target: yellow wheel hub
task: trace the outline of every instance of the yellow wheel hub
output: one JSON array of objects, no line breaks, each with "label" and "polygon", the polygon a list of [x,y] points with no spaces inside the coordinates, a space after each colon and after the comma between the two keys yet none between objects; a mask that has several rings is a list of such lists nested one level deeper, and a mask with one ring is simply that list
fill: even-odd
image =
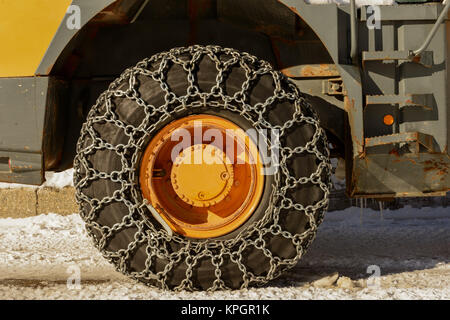
[{"label": "yellow wheel hub", "polygon": [[263,193],[265,179],[261,159],[255,143],[249,138],[241,128],[232,122],[216,116],[206,115],[194,115],[173,121],[160,130],[153,138],[146,148],[142,158],[139,178],[142,194],[165,221],[174,232],[192,238],[210,238],[222,236],[235,230],[248,220],[256,209]]},{"label": "yellow wheel hub", "polygon": [[205,144],[197,144],[182,151],[173,164],[171,175],[171,182],[175,191],[180,198],[187,203],[197,207],[208,207],[216,204],[221,201],[227,196],[231,189],[233,184],[233,168],[229,160],[223,152],[217,147]]}]

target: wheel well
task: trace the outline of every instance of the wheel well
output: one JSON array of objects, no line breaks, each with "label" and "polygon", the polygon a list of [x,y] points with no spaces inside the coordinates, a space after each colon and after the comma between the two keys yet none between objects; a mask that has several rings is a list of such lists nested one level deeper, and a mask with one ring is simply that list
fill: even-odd
[{"label": "wheel well", "polygon": [[[326,66],[333,65],[333,61],[324,45],[314,32],[299,16],[284,5],[275,0],[266,1],[254,0],[151,0],[136,18],[137,1],[127,5],[129,12],[124,9],[124,4],[128,1],[117,1],[97,15],[80,30],[67,45],[52,68],[50,75],[67,82],[68,89],[64,102],[58,107],[66,110],[59,113],[59,121],[66,124],[66,130],[61,160],[56,169],[63,170],[71,166],[80,129],[88,112],[100,93],[106,90],[110,82],[121,74],[125,69],[154,54],[176,47],[198,44],[214,44],[248,52],[271,63],[273,67],[298,82],[314,80],[316,82],[310,96],[314,97],[313,106],[319,108],[319,116],[334,114],[341,117],[343,107],[340,99],[330,98],[316,98],[321,92],[321,81],[329,77],[338,77],[337,72],[321,73],[311,73],[311,66]],[[344,127],[338,128],[336,122],[327,120],[322,122],[330,137],[342,142]]]}]

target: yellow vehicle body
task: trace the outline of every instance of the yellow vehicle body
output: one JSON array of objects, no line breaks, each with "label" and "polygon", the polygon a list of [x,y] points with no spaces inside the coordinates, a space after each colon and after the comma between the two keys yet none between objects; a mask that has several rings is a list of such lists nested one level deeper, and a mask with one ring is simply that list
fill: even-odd
[{"label": "yellow vehicle body", "polygon": [[0,77],[22,77],[33,76],[37,68],[60,24],[72,0],[0,0]]}]

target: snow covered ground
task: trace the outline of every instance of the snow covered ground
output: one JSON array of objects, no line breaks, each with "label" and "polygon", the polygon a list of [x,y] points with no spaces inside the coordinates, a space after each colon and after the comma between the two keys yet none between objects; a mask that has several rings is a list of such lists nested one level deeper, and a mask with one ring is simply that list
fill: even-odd
[{"label": "snow covered ground", "polygon": [[[407,208],[392,212],[376,212],[369,209],[350,208],[343,211],[329,213],[320,227],[317,237],[309,251],[297,266],[282,277],[261,288],[211,293],[201,292],[190,293],[186,292],[176,293],[150,288],[135,282],[118,273],[101,257],[85,233],[81,219],[76,214],[65,217],[53,214],[21,219],[0,219],[0,299],[450,299],[450,209],[419,209]],[[79,267],[82,285],[79,289],[67,287],[67,278],[76,274]],[[381,272],[379,278],[373,276],[377,271]]]}]

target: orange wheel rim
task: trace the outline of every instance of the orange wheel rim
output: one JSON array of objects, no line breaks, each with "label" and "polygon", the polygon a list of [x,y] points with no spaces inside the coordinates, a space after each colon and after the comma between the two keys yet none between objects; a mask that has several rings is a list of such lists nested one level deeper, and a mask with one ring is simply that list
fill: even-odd
[{"label": "orange wheel rim", "polygon": [[235,230],[248,220],[257,208],[264,189],[264,176],[261,158],[255,143],[241,128],[232,122],[216,116],[206,115],[194,115],[173,121],[158,132],[145,149],[141,162],[139,179],[143,197],[149,201],[174,232],[192,238],[210,238],[222,236]]}]

